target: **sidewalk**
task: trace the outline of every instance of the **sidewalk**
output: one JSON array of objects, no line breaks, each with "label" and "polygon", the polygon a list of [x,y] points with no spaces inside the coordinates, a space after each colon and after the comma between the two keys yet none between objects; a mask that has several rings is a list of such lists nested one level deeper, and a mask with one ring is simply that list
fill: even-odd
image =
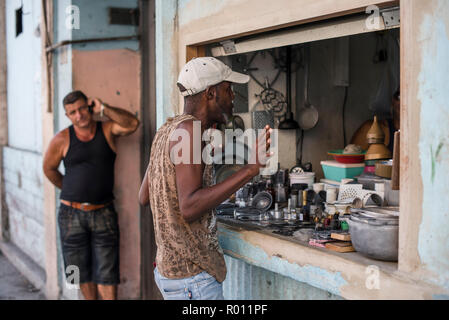
[{"label": "sidewalk", "polygon": [[0,300],[45,300],[45,295],[40,291],[36,289],[33,285],[28,282],[26,278],[22,276],[0,251]]}]

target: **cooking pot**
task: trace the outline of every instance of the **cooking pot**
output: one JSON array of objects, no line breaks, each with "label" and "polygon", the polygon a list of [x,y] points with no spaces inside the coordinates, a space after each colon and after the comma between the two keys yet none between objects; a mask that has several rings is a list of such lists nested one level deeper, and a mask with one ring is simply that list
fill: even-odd
[{"label": "cooking pot", "polygon": [[351,209],[351,216],[348,220],[352,243],[356,251],[372,259],[387,261],[398,261],[398,246],[399,224],[399,219],[398,215],[390,214],[380,209],[370,208],[368,209]]}]

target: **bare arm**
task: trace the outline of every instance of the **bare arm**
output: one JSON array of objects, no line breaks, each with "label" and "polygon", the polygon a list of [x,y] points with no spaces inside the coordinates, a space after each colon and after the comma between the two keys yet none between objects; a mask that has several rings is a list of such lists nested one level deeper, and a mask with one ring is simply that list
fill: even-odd
[{"label": "bare arm", "polygon": [[140,123],[138,119],[131,113],[123,109],[115,107],[110,106],[104,103],[98,99],[89,99],[88,103],[90,106],[93,101],[94,107],[93,111],[96,113],[100,113],[102,103],[104,106],[104,115],[108,117],[112,121],[111,128],[111,133],[115,136],[125,136],[134,133],[137,129]]},{"label": "bare arm", "polygon": [[146,206],[149,205],[149,197],[148,180],[148,176],[149,164],[148,166],[142,182],[139,192],[139,202],[142,206]]},{"label": "bare arm", "polygon": [[[203,178],[204,164],[179,164],[175,165],[177,187],[179,204],[182,215],[187,222],[192,222],[198,219],[204,214],[216,207],[249,181],[254,177],[259,174],[259,169],[265,166],[256,160],[253,164],[249,164],[221,183],[207,188],[203,188]],[[190,141],[185,142],[189,144],[185,147],[190,149],[190,163],[193,163],[193,121],[187,121],[180,124],[179,128],[185,129],[190,135]],[[265,152],[269,147],[269,133],[268,128],[263,136],[260,136],[258,140],[258,147],[266,147]],[[179,142],[170,142],[170,150]]]},{"label": "bare arm", "polygon": [[64,133],[59,133],[52,139],[44,157],[43,164],[43,170],[45,175],[50,181],[54,185],[58,188],[62,189],[63,176],[58,169],[63,157],[64,143]]}]

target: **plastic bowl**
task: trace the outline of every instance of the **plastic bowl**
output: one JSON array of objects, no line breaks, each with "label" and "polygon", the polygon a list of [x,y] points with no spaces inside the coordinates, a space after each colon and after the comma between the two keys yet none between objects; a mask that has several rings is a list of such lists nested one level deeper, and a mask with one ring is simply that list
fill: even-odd
[{"label": "plastic bowl", "polygon": [[341,150],[333,150],[328,152],[328,155],[331,155],[337,162],[349,164],[360,163],[364,162],[365,158],[366,150],[362,153],[356,154],[343,154],[343,149],[339,149]]}]

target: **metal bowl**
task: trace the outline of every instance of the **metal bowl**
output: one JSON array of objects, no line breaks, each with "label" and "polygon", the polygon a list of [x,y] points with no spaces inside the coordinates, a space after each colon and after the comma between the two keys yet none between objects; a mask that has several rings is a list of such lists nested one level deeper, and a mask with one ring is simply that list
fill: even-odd
[{"label": "metal bowl", "polygon": [[398,261],[398,246],[399,224],[399,217],[395,215],[372,211],[373,210],[351,209],[352,214],[348,221],[352,244],[356,251],[368,257],[376,260],[391,261]]}]

